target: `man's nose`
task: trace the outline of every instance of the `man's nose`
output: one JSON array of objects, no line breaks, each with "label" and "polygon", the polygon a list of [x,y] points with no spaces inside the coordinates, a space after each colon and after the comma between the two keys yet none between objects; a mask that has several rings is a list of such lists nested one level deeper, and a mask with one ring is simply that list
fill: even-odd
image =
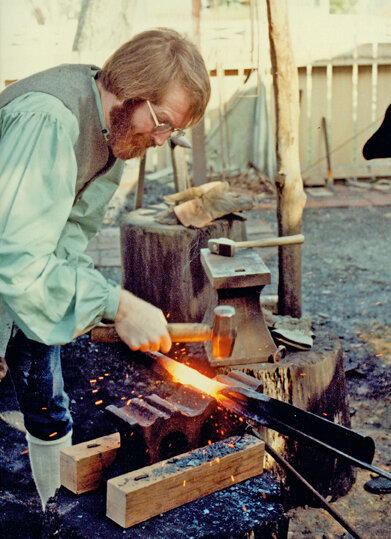
[{"label": "man's nose", "polygon": [[162,146],[169,137],[170,137],[171,133],[169,130],[167,133],[154,134],[153,137],[154,141],[157,146]]}]

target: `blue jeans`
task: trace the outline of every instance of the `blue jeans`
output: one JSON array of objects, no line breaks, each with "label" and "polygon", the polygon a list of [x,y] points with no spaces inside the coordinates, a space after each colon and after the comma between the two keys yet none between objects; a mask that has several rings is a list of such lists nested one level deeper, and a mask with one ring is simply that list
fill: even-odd
[{"label": "blue jeans", "polygon": [[50,346],[30,340],[19,330],[9,342],[5,358],[12,378],[20,408],[24,416],[25,427],[30,434],[42,440],[53,440],[61,438],[72,429],[72,419],[69,407],[69,399],[64,389],[60,355],[60,346]]}]

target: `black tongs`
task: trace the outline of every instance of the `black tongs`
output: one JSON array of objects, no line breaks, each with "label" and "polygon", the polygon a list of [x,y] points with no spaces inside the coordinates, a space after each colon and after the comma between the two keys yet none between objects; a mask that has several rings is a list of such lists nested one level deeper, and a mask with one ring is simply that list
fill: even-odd
[{"label": "black tongs", "polygon": [[371,464],[374,456],[375,446],[373,439],[363,435],[315,414],[247,388],[239,386],[231,386],[221,390],[219,401],[223,406],[252,423],[270,428],[282,434],[290,436],[296,439],[313,443],[361,468],[371,471],[386,478],[391,480],[391,474]]}]

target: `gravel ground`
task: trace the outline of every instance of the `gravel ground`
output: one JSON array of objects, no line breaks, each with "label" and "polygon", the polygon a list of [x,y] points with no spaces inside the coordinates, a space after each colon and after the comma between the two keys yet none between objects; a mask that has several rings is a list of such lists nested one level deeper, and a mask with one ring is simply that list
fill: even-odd
[{"label": "gravel ground", "polygon": [[[363,207],[356,208],[305,210],[303,218],[303,230],[306,240],[303,250],[303,314],[312,318],[314,322],[328,328],[342,340],[353,428],[374,438],[376,445],[374,464],[391,472],[391,323],[389,319],[391,294],[391,253],[389,245],[389,233],[391,226],[391,207]],[[107,433],[107,425],[95,403],[98,398],[105,400],[108,395],[121,395],[115,381],[120,376],[137,383],[138,370],[117,351],[113,364],[113,350],[107,353],[107,345],[91,345],[87,337],[82,337],[64,348],[64,374],[75,420],[74,443]],[[39,506],[29,470],[24,435],[14,411],[16,406],[10,385],[5,379],[0,385],[0,536],[19,537],[25,539],[41,536]],[[363,538],[391,538],[391,494],[375,494],[367,492],[362,486],[371,478],[369,472],[359,471],[356,484],[348,495],[333,503],[334,507],[358,530]],[[290,511],[291,520],[289,533],[292,538],[338,538],[347,537],[342,528],[323,509],[299,508]],[[272,271],[272,285],[264,289],[265,294],[276,294],[278,271],[276,257],[272,252],[265,261]],[[276,228],[275,212],[271,210],[252,210],[251,216],[264,220],[272,229]],[[91,395],[91,378],[98,378],[98,394]],[[113,278],[118,279],[120,273],[113,271]]]},{"label": "gravel ground", "polygon": [[[323,209],[304,210],[303,229],[306,239],[303,249],[302,272],[303,314],[334,332],[342,341],[351,414],[352,428],[375,439],[376,448],[374,464],[391,472],[391,330],[390,313],[391,291],[391,251],[389,241],[391,226],[391,207],[363,207],[361,208]],[[333,503],[333,507],[349,521],[364,538],[391,538],[391,494],[374,494],[366,491],[363,486],[371,477],[370,472],[358,470],[357,481],[348,495]],[[291,510],[290,534],[292,538],[339,538],[346,537],[342,528],[322,509],[307,508]],[[276,257],[272,257],[266,262],[272,271],[272,282],[276,284],[278,275]],[[275,212],[265,211],[258,215],[275,227]],[[265,287],[265,293],[276,293],[271,284],[269,292]]]}]

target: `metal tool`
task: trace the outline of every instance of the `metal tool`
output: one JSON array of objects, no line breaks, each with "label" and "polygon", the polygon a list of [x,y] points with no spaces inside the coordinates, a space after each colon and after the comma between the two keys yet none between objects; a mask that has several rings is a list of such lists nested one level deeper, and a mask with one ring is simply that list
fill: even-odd
[{"label": "metal tool", "polygon": [[[338,457],[342,457],[354,465],[374,472],[391,480],[391,474],[377,467],[370,464],[374,458],[375,447],[373,439],[307,411],[284,402],[267,396],[259,391],[259,381],[250,376],[234,372],[235,387],[226,383],[228,376],[220,375],[213,379],[209,379],[210,386],[202,380],[202,387],[215,397],[220,404],[243,419],[247,421],[246,431],[261,439],[263,439],[253,427],[261,425],[272,429],[282,434],[290,436],[298,440],[303,440],[320,446]],[[312,494],[329,513],[356,539],[362,539],[358,533],[298,471],[265,441],[265,449],[278,463],[309,489]],[[148,353],[156,362],[175,378],[180,378],[174,374],[182,369],[193,370],[159,353]],[[189,382],[193,387],[197,387],[198,381]],[[194,380],[189,374],[186,378]]]},{"label": "metal tool", "polygon": [[[212,326],[200,323],[175,323],[167,324],[167,329],[173,342],[202,342],[210,340],[212,343],[212,352],[214,357],[221,359],[229,357],[234,346],[236,336],[235,317],[235,308],[228,305],[217,306],[214,310],[214,317]],[[107,324],[94,327],[91,331],[91,340],[94,342],[117,342],[122,341],[116,331],[114,324]]]},{"label": "metal tool", "polygon": [[175,191],[178,192],[184,191],[191,187],[186,158],[185,149],[189,149],[192,147],[190,143],[186,138],[184,132],[180,131],[172,134],[169,140],[169,144],[171,151],[171,157],[173,169]]},{"label": "metal tool", "polygon": [[289,473],[292,475],[304,485],[318,501],[323,508],[327,510],[330,515],[344,528],[351,534],[354,539],[361,539],[361,535],[343,518],[341,514],[337,512],[317,490],[300,474],[297,471],[291,464],[274,450],[251,425],[247,424],[246,431],[259,439],[263,440],[265,444],[265,451],[275,459],[277,463]]},{"label": "metal tool", "polygon": [[250,364],[272,361],[278,361],[283,355],[285,347],[277,348],[265,323],[260,303],[260,294],[264,286],[271,283],[270,272],[256,251],[244,250],[234,258],[219,257],[211,254],[210,249],[201,249],[201,261],[209,280],[215,291],[210,300],[210,304],[204,316],[204,322],[210,324],[213,317],[213,310],[217,305],[221,306],[230,305],[235,307],[237,335],[232,353],[228,359],[218,360],[213,355],[208,341],[205,345],[206,353],[210,364],[215,367]]},{"label": "metal tool", "polygon": [[[174,182],[177,193],[190,187],[190,181],[188,175],[184,148],[190,148],[192,147],[190,143],[186,138],[183,132],[179,131],[174,133],[170,136],[169,143],[171,154],[174,176]],[[146,163],[146,151],[140,160],[139,171],[134,202],[134,210],[142,208],[143,200],[145,173]]]},{"label": "metal tool", "polygon": [[355,466],[371,471],[386,478],[391,480],[391,474],[371,464],[374,456],[375,446],[373,439],[307,411],[244,387],[229,387],[221,390],[222,397],[221,404],[232,411],[252,422],[272,429],[299,440],[308,441],[322,447],[329,452],[348,461]]},{"label": "metal tool", "polygon": [[301,244],[304,242],[305,238],[301,233],[296,235],[276,237],[264,239],[236,242],[228,238],[209,239],[208,243],[208,247],[212,254],[216,254],[221,256],[232,257],[235,255],[235,249],[240,248],[266,247]]}]

